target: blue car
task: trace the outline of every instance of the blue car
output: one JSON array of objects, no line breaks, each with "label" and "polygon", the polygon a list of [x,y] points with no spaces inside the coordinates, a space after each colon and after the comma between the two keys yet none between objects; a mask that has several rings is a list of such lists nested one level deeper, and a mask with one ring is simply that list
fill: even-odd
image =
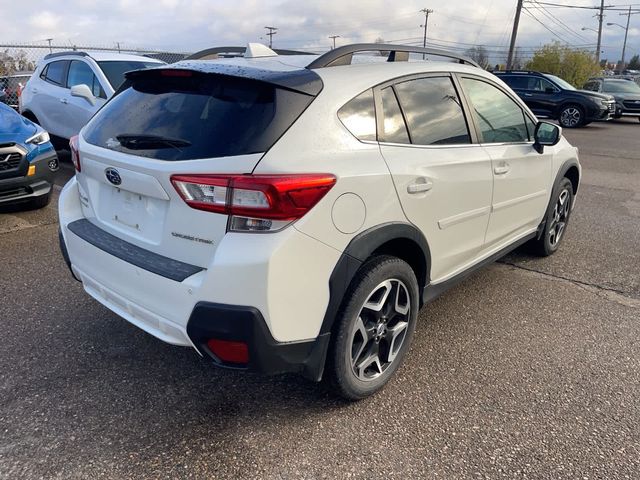
[{"label": "blue car", "polygon": [[20,203],[32,208],[40,208],[46,206],[50,201],[54,178],[59,166],[57,155],[46,131],[36,124],[23,117],[7,105],[0,103],[0,207],[9,204]]}]

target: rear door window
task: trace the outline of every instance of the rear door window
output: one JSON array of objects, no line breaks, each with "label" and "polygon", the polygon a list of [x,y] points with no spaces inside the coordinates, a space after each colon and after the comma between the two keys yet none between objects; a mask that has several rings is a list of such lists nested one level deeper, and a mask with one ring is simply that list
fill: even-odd
[{"label": "rear door window", "polygon": [[292,124],[315,97],[259,81],[221,75],[190,72],[176,74],[170,71],[150,70],[130,81],[101,109],[84,130],[84,137],[87,142],[106,148],[146,157],[173,161],[230,156],[266,152]]},{"label": "rear door window", "polygon": [[65,86],[65,78],[67,66],[69,62],[65,60],[52,62],[47,66],[45,77],[45,80],[50,83],[60,86]]},{"label": "rear door window", "polygon": [[382,108],[383,106],[382,119],[382,131],[380,137],[380,141],[384,142],[404,144],[409,144],[410,141],[405,122],[399,106],[397,98],[392,87],[388,87],[381,90]]},{"label": "rear door window", "polygon": [[502,76],[502,75],[498,77],[501,79],[508,85],[513,89],[527,90],[529,86],[529,78],[531,78],[527,76],[507,75]]},{"label": "rear door window", "polygon": [[442,145],[465,144],[471,143],[469,132],[462,108],[461,103],[450,77],[428,77],[395,84],[394,88],[406,120],[412,144],[423,145]]}]

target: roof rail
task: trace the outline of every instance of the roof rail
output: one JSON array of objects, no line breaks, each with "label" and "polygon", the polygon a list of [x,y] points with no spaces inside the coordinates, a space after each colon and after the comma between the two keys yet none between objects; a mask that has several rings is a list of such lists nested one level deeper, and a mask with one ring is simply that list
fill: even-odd
[{"label": "roof rail", "polygon": [[503,73],[522,74],[548,74],[548,72],[538,71],[524,70],[520,70],[514,69],[516,70],[493,70],[492,73]]},{"label": "roof rail", "polygon": [[306,68],[313,69],[334,66],[347,65],[351,64],[354,53],[370,51],[388,52],[387,62],[408,61],[409,53],[414,53],[438,56],[456,60],[462,64],[468,64],[476,67],[481,68],[476,62],[464,56],[449,51],[431,48],[418,47],[405,45],[398,45],[379,43],[364,43],[360,44],[354,44],[338,47],[322,55],[310,63]]},{"label": "roof rail", "polygon": [[[239,56],[244,55],[247,46],[222,46],[202,50],[188,56],[183,60],[203,60],[220,58],[225,56],[225,54],[232,54],[226,56]],[[315,55],[313,53],[282,49],[272,49],[279,55]]]},{"label": "roof rail", "polygon": [[87,53],[82,51],[78,51],[72,50],[74,51],[66,51],[47,54],[44,58],[45,60],[57,57],[64,56],[68,56],[73,55],[78,56],[87,57],[91,56]]}]

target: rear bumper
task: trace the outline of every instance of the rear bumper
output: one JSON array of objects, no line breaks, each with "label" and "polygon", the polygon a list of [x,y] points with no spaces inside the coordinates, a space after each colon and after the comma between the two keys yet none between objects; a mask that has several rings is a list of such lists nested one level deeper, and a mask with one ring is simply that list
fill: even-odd
[{"label": "rear bumper", "polygon": [[[292,372],[301,373],[307,378],[318,381],[321,379],[331,333],[321,334],[315,340],[296,342],[277,342],[271,335],[259,310],[254,307],[227,305],[205,302],[199,302],[194,308],[187,325],[187,333],[197,350],[203,355],[208,355],[216,365],[227,368],[244,369],[267,374],[275,374]],[[250,362],[246,365],[227,364],[219,359],[206,345],[210,339],[226,340],[245,343],[248,347]]]},{"label": "rear bumper", "polygon": [[[329,300],[329,278],[340,253],[292,228],[271,235],[227,234],[219,244],[211,264],[183,278],[172,278],[161,269],[154,270],[155,262],[135,251],[129,251],[135,258],[124,259],[122,252],[128,249],[117,245],[105,246],[102,239],[87,234],[74,227],[90,221],[83,217],[77,181],[73,178],[64,188],[59,198],[60,240],[62,253],[70,269],[89,295],[126,320],[167,343],[193,347],[202,355],[211,357],[216,365],[268,373],[299,372],[310,378],[320,379],[329,337],[319,333]],[[216,358],[205,344],[212,338],[243,342],[248,345],[250,362],[246,365],[228,365]]]}]

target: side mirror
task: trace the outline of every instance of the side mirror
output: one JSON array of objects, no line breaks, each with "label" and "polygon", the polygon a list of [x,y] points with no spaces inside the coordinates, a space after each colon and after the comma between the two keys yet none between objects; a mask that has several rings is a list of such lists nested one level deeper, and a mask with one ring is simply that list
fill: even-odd
[{"label": "side mirror", "polygon": [[561,127],[550,122],[540,121],[536,126],[534,133],[534,145],[533,145],[537,152],[542,154],[544,151],[544,146],[555,146],[560,140],[562,132]]},{"label": "side mirror", "polygon": [[71,95],[77,97],[83,98],[89,102],[92,106],[95,105],[95,101],[96,101],[95,97],[89,88],[86,84],[75,85],[75,86],[71,87]]},{"label": "side mirror", "polygon": [[551,94],[555,93],[555,89],[551,87],[546,87],[545,89],[545,93],[547,94]]}]

